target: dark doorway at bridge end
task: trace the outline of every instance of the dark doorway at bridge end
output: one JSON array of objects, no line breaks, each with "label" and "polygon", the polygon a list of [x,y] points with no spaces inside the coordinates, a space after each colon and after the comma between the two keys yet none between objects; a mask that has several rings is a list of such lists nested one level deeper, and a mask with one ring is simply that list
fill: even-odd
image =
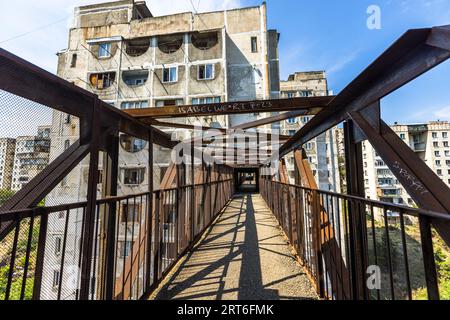
[{"label": "dark doorway at bridge end", "polygon": [[259,168],[234,168],[234,180],[235,188],[236,192],[241,193],[259,193]]}]

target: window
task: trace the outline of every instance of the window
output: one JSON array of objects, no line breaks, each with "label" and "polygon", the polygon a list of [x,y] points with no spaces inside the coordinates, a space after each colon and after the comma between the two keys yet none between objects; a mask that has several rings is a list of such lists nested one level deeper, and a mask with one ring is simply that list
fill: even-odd
[{"label": "window", "polygon": [[441,169],[437,169],[437,175],[442,176],[442,170]]},{"label": "window", "polygon": [[436,157],[440,157],[440,152],[439,151],[435,151],[434,153]]},{"label": "window", "polygon": [[445,152],[445,157],[450,157],[450,151],[448,150],[443,151]]},{"label": "window", "polygon": [[133,109],[148,108],[149,104],[148,101],[132,101],[128,102],[123,102],[121,105],[121,109],[125,110],[129,109]]},{"label": "window", "polygon": [[64,145],[64,150],[67,150],[70,146],[70,140],[65,140]]},{"label": "window", "polygon": [[111,56],[111,43],[103,43],[99,45],[98,57],[101,58],[106,58]]},{"label": "window", "polygon": [[289,124],[293,124],[297,123],[297,119],[295,118],[291,118],[287,119],[287,121]]},{"label": "window", "polygon": [[436,166],[441,166],[441,161],[440,160],[436,160],[435,162]]},{"label": "window", "polygon": [[446,165],[449,166],[450,166],[450,160],[446,160]]},{"label": "window", "polygon": [[433,146],[434,148],[438,148],[439,147],[439,143],[437,142],[433,142]]},{"label": "window", "polygon": [[52,283],[53,287],[58,287],[60,283],[60,271],[58,270],[54,270],[53,273],[53,278]]},{"label": "window", "polygon": [[203,50],[207,50],[217,45],[218,41],[218,33],[216,32],[210,32],[206,33],[195,33],[191,35],[191,41],[192,45],[198,49]]},{"label": "window", "polygon": [[160,51],[164,53],[169,54],[173,53],[179,50],[182,46],[184,42],[184,40],[183,35],[169,35],[167,36],[162,36],[158,38],[158,47]]},{"label": "window", "polygon": [[133,242],[131,241],[120,241],[118,244],[119,248],[119,252],[120,258],[123,258],[128,257],[131,251],[132,246]]},{"label": "window", "polygon": [[311,119],[307,116],[306,116],[302,118],[302,122],[305,123],[306,123]]},{"label": "window", "polygon": [[444,138],[448,138],[448,132],[442,132],[442,137]]},{"label": "window", "polygon": [[203,98],[194,98],[192,99],[192,103],[193,105],[206,104],[220,103],[221,102],[221,98],[219,97],[207,97]]},{"label": "window", "polygon": [[295,97],[295,93],[293,92],[287,92],[287,97],[290,98],[294,98]]},{"label": "window", "polygon": [[300,92],[300,97],[307,97],[312,96],[312,91],[308,90],[303,90],[301,91]]},{"label": "window", "polygon": [[184,101],[183,99],[170,99],[168,100],[159,100],[155,102],[155,106],[157,107],[172,106],[176,106],[181,105],[185,102]]},{"label": "window", "polygon": [[432,137],[433,139],[438,138],[438,136],[437,132],[432,132]]},{"label": "window", "polygon": [[199,65],[198,68],[198,80],[209,80],[214,79],[214,65],[212,64],[208,64],[204,65]]},{"label": "window", "polygon": [[64,117],[64,123],[66,124],[70,124],[71,122],[71,115],[69,114],[65,114]]},{"label": "window", "polygon": [[258,51],[258,46],[257,37],[251,37],[251,49],[252,53],[257,53]]},{"label": "window", "polygon": [[109,73],[92,74],[90,77],[90,82],[94,88],[100,90],[108,88],[114,83],[115,79],[115,73],[113,72],[107,72]]},{"label": "window", "polygon": [[289,136],[294,136],[296,134],[296,130],[289,130]]},{"label": "window", "polygon": [[145,168],[129,168],[131,169],[126,168],[128,169],[123,169],[123,174],[122,172],[123,178],[123,183],[126,185],[138,185],[142,183],[144,179],[145,172]]},{"label": "window", "polygon": [[123,149],[128,152],[133,153],[135,153],[143,150],[146,146],[147,142],[144,140],[138,139],[134,137],[124,134],[120,136],[120,143]]},{"label": "window", "polygon": [[168,68],[164,68],[163,71],[163,82],[166,83],[177,82],[178,78],[177,71],[177,67],[170,67]]},{"label": "window", "polygon": [[147,52],[150,46],[150,38],[146,37],[148,38],[141,38],[128,40],[126,43],[126,51],[127,55],[134,57],[136,57],[142,55]]},{"label": "window", "polygon": [[444,141],[443,143],[444,147],[449,147],[449,142],[448,141]]},{"label": "window", "polygon": [[56,237],[55,240],[55,248],[54,246],[55,251],[55,255],[57,255],[61,254],[61,237]]},{"label": "window", "polygon": [[406,139],[406,135],[403,133],[401,133],[400,136],[401,139],[404,140]]},{"label": "window", "polygon": [[71,68],[75,68],[77,63],[77,55],[76,53],[72,55],[71,63],[70,66]]},{"label": "window", "polygon": [[146,83],[149,76],[149,71],[147,70],[133,70],[131,71],[124,71],[123,74],[123,81],[129,86],[138,86],[142,85]]}]

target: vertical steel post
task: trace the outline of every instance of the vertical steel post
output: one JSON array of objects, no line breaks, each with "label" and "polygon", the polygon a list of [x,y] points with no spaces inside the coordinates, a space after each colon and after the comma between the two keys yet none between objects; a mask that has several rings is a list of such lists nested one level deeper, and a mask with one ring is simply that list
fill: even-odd
[{"label": "vertical steel post", "polygon": [[[114,296],[115,279],[116,280],[114,267],[116,243],[119,239],[115,239],[117,224],[117,205],[115,201],[105,205],[104,218],[106,226],[106,238],[104,244],[105,257],[104,261],[105,267],[104,283],[105,287],[104,296],[105,300],[112,300]],[[103,184],[103,197],[112,196],[117,196],[118,176],[119,139],[117,132],[116,134],[110,137],[111,139],[108,151],[104,154],[103,167],[103,175],[104,179]]]},{"label": "vertical steel post", "polygon": [[[147,242],[146,249],[147,247],[146,258],[146,269],[145,273],[146,277],[145,282],[146,290],[144,291],[149,291],[152,284],[151,271],[153,252],[152,240],[153,218],[153,178],[154,174],[153,169],[153,129],[149,129],[148,140],[149,147],[148,152],[148,165],[149,169],[148,176],[148,187],[147,220]],[[153,279],[155,276],[155,270],[153,273]]]},{"label": "vertical steel post", "polygon": [[98,182],[98,168],[99,152],[100,134],[101,130],[100,125],[101,107],[100,100],[97,98],[94,103],[90,138],[91,141],[90,148],[89,172],[87,198],[87,206],[84,221],[84,233],[82,236],[82,256],[81,275],[80,300],[88,300],[89,296],[89,290],[91,286],[91,271],[93,248],[93,241],[98,240],[94,238],[94,231],[96,215],[97,184]]},{"label": "vertical steel post", "polygon": [[[362,300],[367,298],[367,290],[365,282],[366,268],[367,263],[365,258],[367,251],[365,238],[367,234],[366,229],[366,220],[365,213],[354,203],[349,203],[348,212],[349,226],[350,258],[352,291],[354,300]],[[352,120],[347,120],[344,124],[346,167],[347,193],[350,195],[365,197],[364,180],[362,152],[362,142],[356,143],[354,134],[355,126]]]}]

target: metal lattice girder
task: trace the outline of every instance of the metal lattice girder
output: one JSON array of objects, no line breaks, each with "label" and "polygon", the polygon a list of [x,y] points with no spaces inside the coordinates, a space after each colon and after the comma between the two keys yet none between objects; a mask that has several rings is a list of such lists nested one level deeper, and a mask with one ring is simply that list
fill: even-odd
[{"label": "metal lattice girder", "polygon": [[180,117],[184,118],[202,116],[213,116],[235,114],[240,114],[266,112],[296,111],[305,110],[310,115],[316,114],[326,107],[333,98],[333,96],[325,96],[323,97],[308,97],[285,99],[262,100],[246,101],[231,102],[208,104],[177,106],[170,106],[155,108],[147,108],[127,110],[126,112],[134,117],[139,119],[150,118],[175,118]]},{"label": "metal lattice girder", "polygon": [[450,31],[449,26],[409,30],[338,95],[332,100],[328,106],[310,121],[280,149],[280,158],[295,149],[348,118],[348,113],[360,110],[379,100],[429,70],[450,58]]}]

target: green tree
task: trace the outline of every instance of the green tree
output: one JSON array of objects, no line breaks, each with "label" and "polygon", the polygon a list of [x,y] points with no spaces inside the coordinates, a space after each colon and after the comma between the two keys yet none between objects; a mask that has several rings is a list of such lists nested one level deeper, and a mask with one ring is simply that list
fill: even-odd
[{"label": "green tree", "polygon": [[15,192],[11,190],[4,189],[0,189],[0,206],[4,204],[7,200],[15,194]]}]

